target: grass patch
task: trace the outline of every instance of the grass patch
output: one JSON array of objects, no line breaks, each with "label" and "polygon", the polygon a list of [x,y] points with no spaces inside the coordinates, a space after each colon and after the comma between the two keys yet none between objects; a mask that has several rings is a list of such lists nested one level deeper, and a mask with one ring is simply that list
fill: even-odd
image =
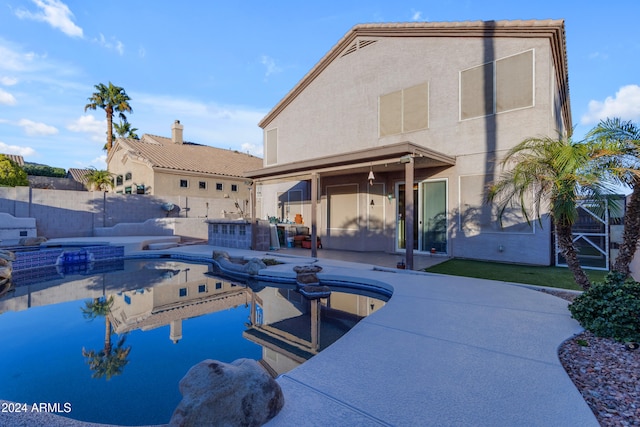
[{"label": "grass patch", "polygon": [[[567,268],[520,265],[468,260],[452,259],[424,270],[434,273],[479,278],[559,288],[575,290],[582,290],[575,282],[572,274]],[[584,270],[592,282],[602,282],[608,272],[596,270]]]}]

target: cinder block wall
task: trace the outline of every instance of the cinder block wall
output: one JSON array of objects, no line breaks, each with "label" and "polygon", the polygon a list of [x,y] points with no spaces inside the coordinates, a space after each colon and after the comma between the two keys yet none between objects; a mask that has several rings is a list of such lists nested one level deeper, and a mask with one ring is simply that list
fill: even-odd
[{"label": "cinder block wall", "polygon": [[[37,235],[48,238],[69,237],[90,237],[94,235],[94,228],[109,227],[122,223],[139,223],[156,218],[198,218],[202,219],[223,217],[223,212],[238,212],[233,199],[211,199],[181,196],[165,197],[145,195],[126,195],[93,191],[73,191],[38,189],[27,187],[0,187],[0,212],[8,213],[18,218],[36,218]],[[175,229],[178,236],[182,231],[191,237],[206,238],[206,225],[201,233],[199,226],[192,221],[180,222]],[[165,203],[174,203],[175,209],[168,213],[160,207]]]}]

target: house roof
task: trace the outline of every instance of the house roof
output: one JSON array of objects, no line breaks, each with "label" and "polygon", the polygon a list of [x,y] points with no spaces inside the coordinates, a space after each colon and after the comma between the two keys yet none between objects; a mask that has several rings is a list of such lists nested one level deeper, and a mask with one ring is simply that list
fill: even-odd
[{"label": "house roof", "polygon": [[85,169],[69,168],[68,171],[68,176],[69,176],[74,180],[81,183],[86,184],[87,184],[87,175],[92,171],[89,169]]},{"label": "house roof", "polygon": [[5,156],[7,158],[13,161],[22,167],[25,164],[24,161],[23,157],[20,155],[6,154],[0,153],[1,154]]},{"label": "house roof", "polygon": [[128,138],[118,138],[110,156],[117,151],[122,149],[127,151],[126,155],[133,159],[145,161],[154,169],[174,170],[234,177],[242,177],[245,171],[256,169],[262,166],[262,159],[249,154],[237,151],[218,148],[189,142],[175,143],[169,138],[154,135],[144,134],[140,140]]},{"label": "house roof", "polygon": [[360,24],[353,27],[298,83],[259,123],[260,128],[264,128],[328,67],[330,63],[351,48],[359,37],[466,37],[480,37],[549,38],[551,45],[552,55],[557,74],[557,85],[560,93],[567,97],[560,100],[564,111],[565,129],[572,129],[571,114],[569,98],[568,72],[564,20],[504,20],[500,21],[433,22],[389,23]]}]

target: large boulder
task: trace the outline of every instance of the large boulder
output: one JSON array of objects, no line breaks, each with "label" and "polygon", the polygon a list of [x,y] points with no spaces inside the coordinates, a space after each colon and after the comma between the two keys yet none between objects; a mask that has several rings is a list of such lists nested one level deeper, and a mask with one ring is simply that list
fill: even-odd
[{"label": "large boulder", "polygon": [[253,276],[258,275],[260,270],[267,268],[266,264],[260,259],[258,258],[253,258],[248,261],[244,268],[244,271],[248,274]]},{"label": "large boulder", "polygon": [[284,397],[279,384],[261,368],[256,361],[249,359],[238,359],[230,364],[208,359],[192,367],[180,382],[179,387],[183,398],[174,412],[169,424],[171,426],[261,426],[276,415],[284,405]]}]

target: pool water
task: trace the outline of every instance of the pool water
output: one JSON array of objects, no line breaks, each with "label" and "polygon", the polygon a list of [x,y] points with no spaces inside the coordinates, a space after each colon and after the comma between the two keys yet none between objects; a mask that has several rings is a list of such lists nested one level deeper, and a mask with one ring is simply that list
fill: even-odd
[{"label": "pool water", "polygon": [[[230,363],[240,357],[259,360],[273,375],[281,374],[303,362],[336,340],[365,315],[384,305],[384,301],[367,296],[335,294],[318,305],[323,307],[314,327],[309,302],[291,287],[249,287],[214,274],[211,265],[161,260],[127,260],[115,271],[62,277],[21,287],[18,282],[14,291],[0,299],[0,399],[24,403],[57,403],[72,410],[61,415],[83,421],[125,425],[166,424],[181,399],[178,384],[190,367],[207,358]],[[88,306],[98,307],[101,302],[109,302],[108,315],[85,316],[82,309]],[[88,362],[106,348],[111,349],[109,362],[92,367]]]}]

